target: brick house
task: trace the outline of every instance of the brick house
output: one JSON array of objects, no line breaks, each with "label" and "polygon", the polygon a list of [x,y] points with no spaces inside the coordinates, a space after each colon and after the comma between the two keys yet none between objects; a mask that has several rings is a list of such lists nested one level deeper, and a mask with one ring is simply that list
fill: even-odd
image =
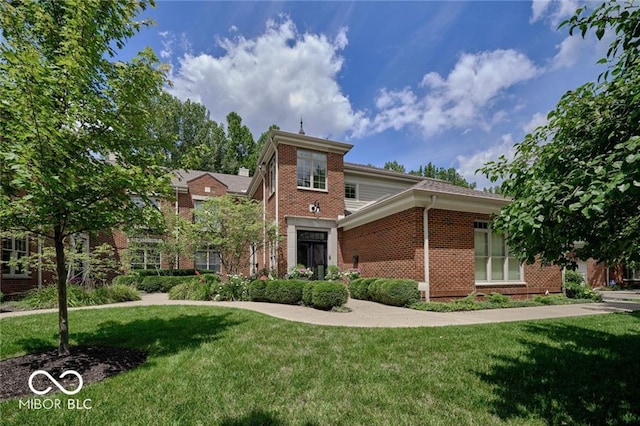
[{"label": "brick house", "polygon": [[[409,278],[418,281],[427,299],[443,299],[461,297],[473,292],[487,293],[496,292],[519,297],[561,292],[562,272],[558,267],[520,264],[509,253],[502,236],[491,231],[489,224],[491,214],[497,212],[508,201],[494,194],[458,187],[442,181],[346,162],[343,158],[353,146],[349,144],[282,131],[273,131],[258,159],[258,166],[251,177],[245,168],[238,176],[191,170],[175,170],[172,182],[176,200],[157,202],[171,205],[180,216],[190,219],[200,203],[208,198],[228,194],[253,198],[262,203],[265,218],[275,221],[281,236],[279,243],[255,253],[244,273],[253,274],[264,269],[274,270],[282,276],[298,263],[313,268],[320,276],[330,264],[344,269],[358,268],[365,277]],[[203,247],[195,253],[195,258],[163,259],[153,251],[155,238],[135,237],[139,251],[134,268],[176,267],[220,270],[219,258],[213,249]],[[18,271],[3,264],[0,289],[5,295],[38,286],[49,279],[36,271]],[[112,230],[93,237],[85,243],[87,248],[106,241],[115,247],[119,257],[131,242],[121,231]],[[38,249],[38,242],[3,239],[3,260]],[[601,281],[608,276],[603,265],[591,264],[589,274]]]}]

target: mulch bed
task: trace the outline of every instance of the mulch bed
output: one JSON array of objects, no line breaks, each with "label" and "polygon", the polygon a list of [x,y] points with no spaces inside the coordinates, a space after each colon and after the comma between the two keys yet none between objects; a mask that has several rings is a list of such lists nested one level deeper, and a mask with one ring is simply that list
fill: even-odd
[{"label": "mulch bed", "polygon": [[[28,383],[30,375],[37,370],[43,370],[47,372],[66,389],[70,391],[78,388],[79,384],[78,378],[70,374],[61,379],[59,378],[62,373],[68,370],[75,370],[81,375],[84,387],[89,383],[100,381],[106,378],[137,367],[146,360],[146,353],[136,349],[109,347],[80,347],[71,347],[71,355],[59,358],[57,349],[49,351],[25,355],[0,361],[0,401],[21,396],[38,397],[30,389]],[[44,390],[51,385],[52,389],[47,396],[57,393],[63,396],[55,384],[42,374],[37,374],[33,380],[33,385],[36,390]]]}]

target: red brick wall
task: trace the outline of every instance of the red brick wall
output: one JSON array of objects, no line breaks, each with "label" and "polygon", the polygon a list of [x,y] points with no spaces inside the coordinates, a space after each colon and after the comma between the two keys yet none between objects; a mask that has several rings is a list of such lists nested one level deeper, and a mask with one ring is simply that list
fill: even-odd
[{"label": "red brick wall", "polygon": [[428,211],[429,263],[430,294],[432,298],[465,296],[475,290],[474,243],[474,231],[473,222],[479,220],[489,220],[490,216],[480,214],[432,209]]},{"label": "red brick wall", "polygon": [[352,258],[357,255],[359,259],[358,266],[363,277],[406,278],[424,282],[424,249],[422,208],[413,208],[384,218],[347,231],[343,231],[339,234],[341,259],[340,267],[344,269],[353,267]]},{"label": "red brick wall", "polygon": [[[307,189],[301,189],[297,187],[297,150],[302,148],[281,144],[278,147],[278,215],[279,231],[282,238],[279,243],[278,268],[278,273],[282,275],[286,273],[287,233],[287,227],[286,216],[312,217],[337,219],[339,215],[344,214],[344,170],[343,154],[327,153],[327,191]],[[309,211],[309,205],[317,202],[320,206],[320,212],[315,214]],[[268,205],[271,209],[271,198]]]}]

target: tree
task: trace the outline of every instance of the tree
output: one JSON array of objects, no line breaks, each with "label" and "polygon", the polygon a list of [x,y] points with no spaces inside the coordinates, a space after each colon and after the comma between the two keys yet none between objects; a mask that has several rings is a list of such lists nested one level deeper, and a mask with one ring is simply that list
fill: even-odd
[{"label": "tree", "polygon": [[476,183],[470,183],[452,167],[446,169],[443,167],[438,167],[430,162],[427,165],[418,167],[420,168],[416,171],[412,170],[409,174],[442,180],[451,183],[455,185],[472,189],[476,189]]},{"label": "tree", "polygon": [[0,21],[2,32],[0,43],[0,162],[0,222],[7,231],[25,231],[51,239],[55,248],[59,313],[59,355],[70,354],[67,307],[65,246],[74,234],[104,230],[125,223],[135,224],[144,221],[146,211],[137,207],[129,195],[134,192],[142,199],[169,194],[170,182],[165,170],[158,166],[166,146],[150,135],[153,100],[161,95],[166,72],[150,49],[145,49],[129,62],[115,61],[114,56],[127,40],[149,23],[134,21],[135,17],[152,2],[112,2],[77,0],[36,2],[0,2]]},{"label": "tree", "polygon": [[277,238],[277,227],[265,221],[263,215],[262,205],[255,200],[244,198],[235,198],[228,195],[208,199],[196,212],[195,222],[193,226],[193,239],[199,246],[208,246],[217,251],[220,255],[222,265],[227,274],[238,274],[242,268],[250,265],[251,254],[256,252],[268,244],[275,242]]},{"label": "tree", "polygon": [[400,164],[395,160],[393,161],[386,161],[382,169],[389,170],[401,173],[405,173],[406,171],[405,166],[401,164]]},{"label": "tree", "polygon": [[608,30],[616,35],[605,57],[599,61],[610,65],[596,82],[589,82],[563,95],[556,107],[548,116],[548,122],[517,144],[515,157],[511,160],[501,157],[498,161],[489,163],[481,169],[493,182],[504,179],[501,186],[502,192],[513,199],[494,219],[493,227],[505,234],[511,250],[523,261],[533,262],[537,255],[544,261],[575,267],[575,258],[585,259],[591,257],[610,265],[618,263],[637,264],[640,259],[640,130],[640,5],[632,0],[624,3],[608,2],[597,7],[589,14],[587,8],[579,8],[571,19],[560,25],[569,27],[570,35],[578,29],[583,37],[592,30],[600,40]]}]

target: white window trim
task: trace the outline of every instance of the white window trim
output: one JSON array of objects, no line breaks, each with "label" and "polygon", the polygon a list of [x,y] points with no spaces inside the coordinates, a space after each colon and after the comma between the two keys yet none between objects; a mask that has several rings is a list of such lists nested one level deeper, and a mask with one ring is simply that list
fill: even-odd
[{"label": "white window trim", "polygon": [[269,192],[268,196],[270,197],[272,195],[276,192],[276,166],[275,155],[274,155],[269,162],[268,168],[269,178]]},{"label": "white window trim", "polygon": [[220,253],[209,246],[205,247],[195,250],[196,254],[199,252],[206,252],[207,255],[206,268],[201,268],[197,266],[196,262],[196,258],[194,258],[194,268],[198,269],[211,270],[216,270],[209,267],[213,265],[217,265],[212,261],[212,254],[217,254],[218,258],[218,264],[217,262],[218,269],[217,273],[222,271],[222,263],[220,257]]},{"label": "white window trim", "polygon": [[[359,199],[359,187],[358,183],[352,182],[345,182],[345,199],[350,200],[358,201]],[[356,197],[352,198],[347,197],[346,192],[346,186],[349,185],[353,185],[354,187],[355,196]]]},{"label": "white window trim", "polygon": [[[526,285],[526,281],[524,275],[524,265],[521,263],[519,264],[520,280],[509,280],[508,277],[509,272],[508,268],[509,252],[508,245],[506,245],[506,240],[504,240],[505,248],[505,255],[503,269],[504,276],[508,278],[504,280],[491,280],[492,262],[492,231],[490,227],[484,228],[474,228],[474,241],[475,239],[475,232],[482,232],[488,234],[488,253],[486,266],[487,280],[475,280],[475,285],[479,287],[513,286],[521,285],[522,286]],[[475,221],[481,223],[489,223],[485,221]],[[475,278],[475,265],[474,267],[474,280]],[[475,252],[474,254],[474,266],[475,264]]]},{"label": "white window trim", "polygon": [[[328,157],[327,153],[310,151],[299,149],[298,148],[296,158],[296,185],[298,179],[298,160],[300,160],[300,153],[308,153],[312,155],[308,160],[311,161],[310,187],[297,185],[297,188],[303,190],[307,190],[319,192],[328,192],[329,183],[328,180]],[[325,174],[324,178],[325,188],[314,188],[314,177],[313,173],[315,162],[319,160],[313,160],[313,154],[320,155],[324,155],[324,168]]]},{"label": "white window trim", "polygon": [[[30,245],[29,237],[25,236],[22,238],[13,237],[9,236],[1,239],[8,239],[12,240],[12,247],[10,257],[12,259],[16,259],[18,251],[15,247],[16,247],[15,240],[25,240],[25,256],[29,256],[30,250],[29,251]],[[29,269],[25,267],[22,273],[15,273],[17,266],[9,266],[10,273],[4,273],[1,275],[5,278],[30,278],[30,273]],[[4,250],[4,247],[1,249]]]},{"label": "white window trim", "polygon": [[[134,268],[132,261],[130,266],[132,270],[146,270],[152,268],[147,268],[148,265],[147,260],[147,255],[148,247],[153,244],[158,244],[162,243],[162,239],[152,238],[130,238],[128,241],[142,243],[147,245],[144,248],[144,258],[142,261],[143,268]],[[162,269],[162,254],[158,252],[159,258],[158,269]]]}]

